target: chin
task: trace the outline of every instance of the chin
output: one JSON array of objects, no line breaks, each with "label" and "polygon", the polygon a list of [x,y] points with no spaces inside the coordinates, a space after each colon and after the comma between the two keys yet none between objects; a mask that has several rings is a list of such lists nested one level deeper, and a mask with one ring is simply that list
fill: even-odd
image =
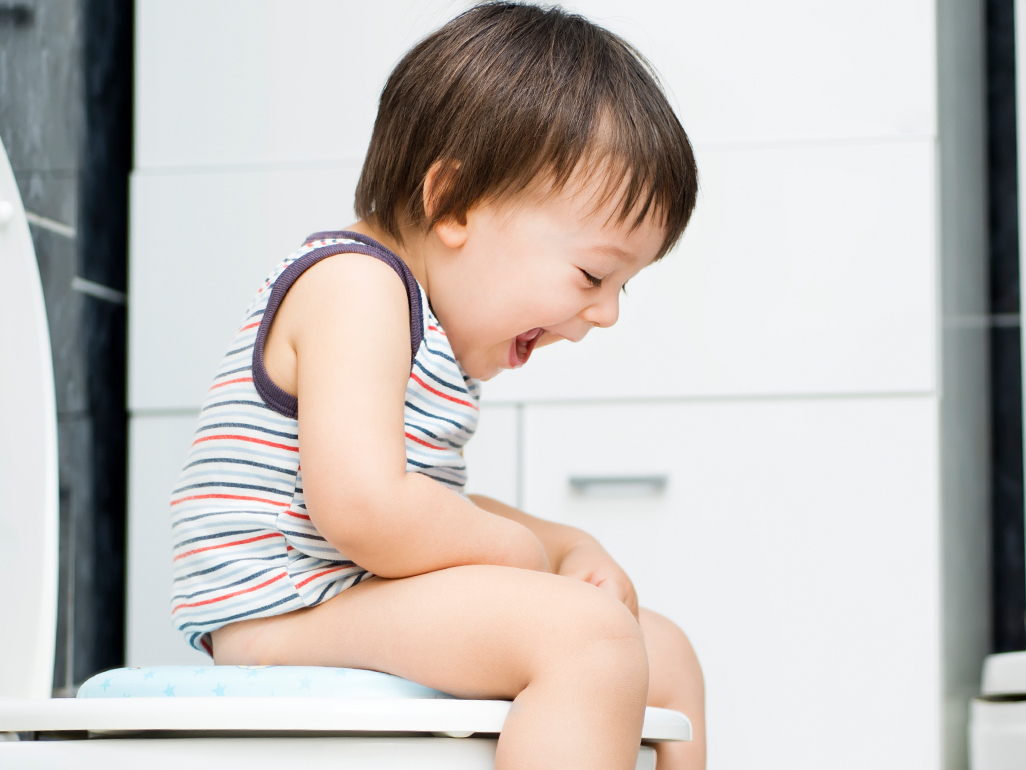
[{"label": "chin", "polygon": [[489,381],[503,371],[501,368],[493,368],[482,374],[480,374],[465,370],[469,376],[480,381]]}]

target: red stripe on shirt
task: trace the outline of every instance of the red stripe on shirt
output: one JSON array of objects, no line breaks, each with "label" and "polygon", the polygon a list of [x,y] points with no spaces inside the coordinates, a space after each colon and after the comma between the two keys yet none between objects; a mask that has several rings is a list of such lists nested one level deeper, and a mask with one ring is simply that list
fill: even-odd
[{"label": "red stripe on shirt", "polygon": [[438,390],[430,386],[414,373],[411,373],[410,377],[416,381],[429,391],[443,398],[456,403],[470,407],[476,410],[479,409],[475,404],[449,395]]},{"label": "red stripe on shirt", "polygon": [[210,390],[211,390],[230,384],[241,382],[252,382],[252,377],[242,377],[218,383],[211,386]]},{"label": "red stripe on shirt", "polygon": [[322,576],[341,569],[346,569],[350,566],[348,564],[347,566],[330,568],[309,577],[296,584],[297,589],[301,588],[310,582]]},{"label": "red stripe on shirt", "polygon": [[281,573],[276,576],[258,585],[213,598],[198,602],[186,603],[179,604],[172,609],[172,614],[183,608],[201,606],[211,604],[251,592],[267,586],[285,576],[285,573]]},{"label": "red stripe on shirt", "polygon": [[238,331],[244,331],[260,325],[261,321],[258,321],[244,326]]},{"label": "red stripe on shirt", "polygon": [[227,547],[255,542],[272,537],[285,537],[281,533],[277,532],[257,536],[252,538],[244,539],[191,550],[174,556],[173,561],[198,553]]},{"label": "red stripe on shirt", "polygon": [[284,512],[290,516],[300,519],[310,521],[310,516],[301,514],[295,512],[291,510],[288,510]]},{"label": "red stripe on shirt", "polygon": [[217,440],[239,440],[297,452],[300,451],[298,447],[272,442],[247,436],[230,434],[223,434],[221,435],[207,436],[195,439],[193,445],[206,441]]},{"label": "red stripe on shirt", "polygon": [[435,446],[407,432],[405,434],[406,438],[411,440],[426,447],[439,451],[445,451],[445,448],[441,447]]},{"label": "red stripe on shirt", "polygon": [[214,499],[223,499],[261,502],[278,507],[288,507],[291,503],[284,503],[263,498],[251,496],[245,496],[222,494],[209,494],[207,495],[197,495],[184,497],[170,502],[172,506],[191,500]]}]

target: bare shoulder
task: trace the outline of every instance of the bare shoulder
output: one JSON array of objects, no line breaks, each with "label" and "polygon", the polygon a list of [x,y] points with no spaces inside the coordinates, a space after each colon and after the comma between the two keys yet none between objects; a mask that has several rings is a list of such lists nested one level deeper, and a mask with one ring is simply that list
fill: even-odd
[{"label": "bare shoulder", "polygon": [[[392,314],[397,308],[403,312],[408,305],[405,287],[397,272],[379,259],[359,253],[346,253],[324,259],[307,269],[289,291],[281,309],[298,317],[313,314],[327,313],[333,316],[339,313],[367,312],[371,314]],[[286,305],[293,306],[287,311]]]},{"label": "bare shoulder", "polygon": [[357,253],[346,253],[326,258],[307,269],[288,291],[273,320],[264,351],[265,364],[271,379],[286,392],[297,396],[299,360],[301,355],[322,357],[342,348],[353,349],[356,335],[365,340],[369,332],[376,344],[386,349],[409,350],[409,304],[403,281],[392,267],[373,257]]}]

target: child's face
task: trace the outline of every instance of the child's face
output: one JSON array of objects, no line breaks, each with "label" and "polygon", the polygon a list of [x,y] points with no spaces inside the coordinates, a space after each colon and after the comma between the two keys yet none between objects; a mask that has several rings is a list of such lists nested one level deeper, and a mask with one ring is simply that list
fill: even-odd
[{"label": "child's face", "polygon": [[664,228],[651,216],[632,231],[631,219],[618,223],[618,199],[596,207],[604,180],[596,179],[582,184],[568,183],[560,194],[526,194],[513,203],[478,205],[468,212],[465,224],[449,222],[438,225],[428,238],[430,251],[429,288],[432,307],[447,333],[452,348],[468,376],[487,380],[502,370],[525,365],[533,348],[561,340],[580,341],[594,327],[609,327],[617,321],[620,291],[627,281],[652,262],[663,244]]}]

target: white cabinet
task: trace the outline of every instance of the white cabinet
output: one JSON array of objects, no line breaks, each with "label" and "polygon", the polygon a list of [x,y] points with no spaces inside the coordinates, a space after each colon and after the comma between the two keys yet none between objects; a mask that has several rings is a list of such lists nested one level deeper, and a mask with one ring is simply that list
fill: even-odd
[{"label": "white cabinet", "polygon": [[466,492],[483,494],[515,507],[521,504],[522,488],[521,460],[520,456],[521,444],[520,439],[522,408],[517,406],[503,406],[485,405],[481,408],[478,431],[463,450],[469,474]]},{"label": "white cabinet", "polygon": [[[597,536],[633,578],[642,604],[671,617],[691,636],[706,677],[711,768],[785,767],[794,770],[935,767],[939,748],[939,621],[937,471],[932,452],[937,440],[937,401],[926,398],[706,402],[670,405],[526,406],[524,418],[524,486],[526,511],[586,529]],[[576,492],[570,480],[604,480],[665,477],[664,491],[601,483]]]}]

